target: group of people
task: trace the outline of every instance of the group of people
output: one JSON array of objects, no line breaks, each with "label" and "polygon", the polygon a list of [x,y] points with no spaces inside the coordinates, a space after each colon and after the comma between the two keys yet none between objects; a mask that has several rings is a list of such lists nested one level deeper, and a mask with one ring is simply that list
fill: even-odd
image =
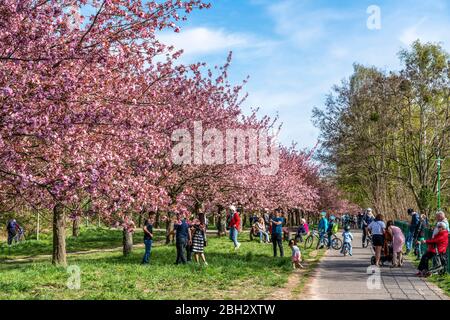
[{"label": "group of people", "polygon": [[[417,276],[429,276],[429,261],[437,255],[446,253],[448,245],[448,237],[449,225],[444,212],[440,211],[436,213],[436,224],[431,239],[425,239],[425,230],[429,227],[427,216],[423,214],[421,215],[412,209],[406,210],[411,220],[406,238],[399,227],[395,226],[392,220],[384,222],[384,216],[381,214],[374,216],[371,208],[368,208],[361,218],[361,224],[363,232],[363,248],[366,244],[367,238],[371,235],[371,240],[375,250],[375,265],[380,267],[382,258],[392,256],[392,267],[401,267],[403,259],[403,246],[406,245],[406,256],[410,253],[412,249],[420,260]],[[425,253],[422,252],[422,245],[427,244],[427,249]]]},{"label": "group of people", "polygon": [[[374,215],[372,209],[368,208],[364,213],[343,218],[344,228],[342,235],[343,244],[341,254],[345,249],[352,256],[352,242],[354,237],[350,230],[355,217],[363,232],[362,242],[363,248],[368,244],[370,239],[375,250],[375,266],[381,266],[383,258],[389,256],[392,263],[391,267],[401,267],[403,259],[403,246],[406,245],[406,255],[412,250],[413,246],[420,259],[418,276],[428,276],[429,260],[436,255],[445,253],[448,245],[448,235],[449,225],[444,213],[440,210],[436,215],[437,223],[431,239],[425,240],[425,231],[428,226],[428,219],[424,214],[420,215],[412,209],[408,209],[408,214],[411,218],[408,234],[406,238],[400,228],[394,225],[392,219],[386,222],[383,214]],[[197,219],[190,222],[184,214],[177,214],[174,224],[176,243],[177,255],[175,264],[185,264],[192,260],[192,254],[197,263],[202,261],[204,265],[208,265],[204,252],[207,242],[205,221]],[[251,218],[252,226],[258,235],[261,243],[272,243],[274,258],[279,252],[281,257],[284,257],[283,240],[283,233],[288,232],[283,226],[286,221],[280,208],[271,213],[267,210],[262,214]],[[319,241],[319,248],[331,247],[333,236],[339,231],[339,223],[334,215],[327,217],[327,212],[322,212],[318,223]],[[238,240],[238,236],[241,231],[242,225],[239,211],[232,205],[228,209],[224,225],[229,232],[229,238],[232,242],[236,251],[242,245]],[[304,236],[309,235],[309,226],[306,219],[302,219],[294,238],[289,240],[289,246],[292,252],[292,263],[294,268],[302,268],[301,261],[301,249],[296,245],[298,241],[302,242]],[[153,237],[153,225],[156,217],[151,214],[144,227],[145,252],[142,263],[149,263]],[[428,249],[422,255],[421,244],[428,244]]]},{"label": "group of people", "polygon": [[[196,218],[191,224],[184,214],[178,213],[174,225],[176,243],[177,255],[175,264],[185,264],[192,260],[192,254],[196,262],[200,263],[200,258],[204,265],[208,265],[204,252],[204,248],[207,244],[206,229],[206,223]],[[144,232],[144,237],[145,251],[142,264],[149,264],[153,239],[153,227],[155,220],[155,214],[151,213],[146,221],[143,228]]]}]

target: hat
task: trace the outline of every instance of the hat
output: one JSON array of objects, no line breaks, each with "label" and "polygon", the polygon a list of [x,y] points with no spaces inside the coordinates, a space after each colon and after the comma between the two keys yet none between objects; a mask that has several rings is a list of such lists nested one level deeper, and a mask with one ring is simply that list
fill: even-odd
[{"label": "hat", "polygon": [[445,223],[443,222],[439,222],[438,224],[437,222],[437,227],[441,227],[445,229],[447,229],[447,227]]},{"label": "hat", "polygon": [[367,211],[370,212],[373,210],[370,208],[368,208]]},{"label": "hat", "polygon": [[326,216],[326,212],[321,212],[321,216]]},{"label": "hat", "polygon": [[236,211],[236,207],[234,205],[230,205],[229,209],[233,211],[234,213]]}]

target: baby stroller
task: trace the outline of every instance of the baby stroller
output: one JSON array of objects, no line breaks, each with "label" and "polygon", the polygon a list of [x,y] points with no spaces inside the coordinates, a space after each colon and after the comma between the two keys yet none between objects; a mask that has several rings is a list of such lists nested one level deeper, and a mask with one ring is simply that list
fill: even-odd
[{"label": "baby stroller", "polygon": [[[384,244],[381,252],[380,261],[380,262],[383,267],[385,263],[392,263],[393,259],[393,246],[392,241],[389,241],[385,236]],[[376,258],[374,254],[371,258],[371,265],[375,265],[376,263]],[[402,254],[400,265],[403,265],[403,261],[404,259]],[[375,248],[373,245],[373,250],[375,253]]]}]

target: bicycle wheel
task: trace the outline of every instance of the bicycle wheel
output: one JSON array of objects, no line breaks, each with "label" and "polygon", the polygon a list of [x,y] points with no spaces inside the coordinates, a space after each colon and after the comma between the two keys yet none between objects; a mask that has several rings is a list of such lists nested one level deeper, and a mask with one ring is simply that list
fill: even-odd
[{"label": "bicycle wheel", "polygon": [[305,240],[305,245],[304,243],[305,249],[310,249],[312,247],[314,240],[313,236],[312,235],[308,236]]},{"label": "bicycle wheel", "polygon": [[335,250],[340,250],[342,247],[342,240],[338,238],[334,238],[333,240],[332,238],[332,248]]}]

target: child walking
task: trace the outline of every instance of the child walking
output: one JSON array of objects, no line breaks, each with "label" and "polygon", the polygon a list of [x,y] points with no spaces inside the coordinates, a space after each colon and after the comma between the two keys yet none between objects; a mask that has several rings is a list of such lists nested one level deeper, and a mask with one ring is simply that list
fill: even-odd
[{"label": "child walking", "polygon": [[301,268],[303,269],[304,268],[300,262],[302,261],[301,252],[299,248],[296,244],[296,241],[292,239],[292,240],[289,241],[289,247],[291,248],[292,252],[292,265],[294,269]]},{"label": "child walking", "polygon": [[343,245],[341,251],[342,255],[344,253],[344,249],[346,245],[350,256],[352,256],[352,244],[353,236],[351,232],[350,231],[350,227],[347,225],[346,225],[342,234],[343,240]]}]

